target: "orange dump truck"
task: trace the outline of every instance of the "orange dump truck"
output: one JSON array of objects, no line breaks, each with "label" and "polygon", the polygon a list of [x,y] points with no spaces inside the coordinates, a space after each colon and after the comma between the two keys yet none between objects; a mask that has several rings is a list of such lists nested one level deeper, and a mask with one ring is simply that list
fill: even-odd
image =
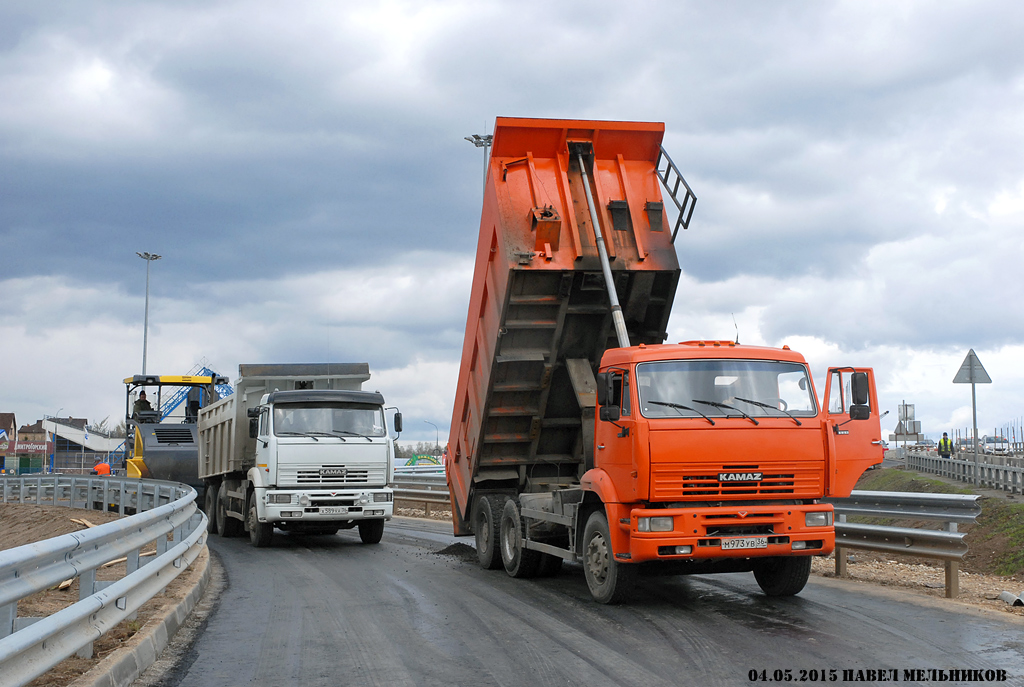
[{"label": "orange dump truck", "polygon": [[[493,135],[474,276],[446,464],[456,535],[475,535],[480,565],[521,577],[555,574],[565,560],[581,562],[594,599],[614,603],[628,595],[641,566],[677,573],[752,572],[766,595],[796,595],[808,580],[811,556],[828,554],[834,547],[833,510],[822,498],[847,496],[864,469],[881,461],[880,424],[872,370],[840,366],[829,370],[823,403],[819,402],[805,358],[795,351],[711,340],[663,344],[680,271],[674,241],[692,215],[695,197],[661,146],[664,124],[498,118]],[[660,188],[664,185],[677,210],[667,213]]]}]

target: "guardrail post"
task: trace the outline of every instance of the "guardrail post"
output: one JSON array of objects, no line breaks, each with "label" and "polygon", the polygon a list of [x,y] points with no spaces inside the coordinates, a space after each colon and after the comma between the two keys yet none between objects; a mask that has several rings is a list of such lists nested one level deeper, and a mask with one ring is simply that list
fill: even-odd
[{"label": "guardrail post", "polygon": [[0,607],[0,639],[1,639],[13,633],[13,628],[17,612],[17,601]]},{"label": "guardrail post", "polygon": [[835,573],[837,577],[847,577],[847,551],[842,547],[837,545],[835,548]]},{"label": "guardrail post", "polygon": [[959,561],[947,560],[945,563],[945,594],[946,598],[957,598],[959,593],[959,581],[958,577],[959,567]]},{"label": "guardrail post", "polygon": [[[947,560],[945,563],[945,594],[946,598],[957,598],[959,593],[959,560]],[[947,528],[949,532],[958,532],[958,526],[956,522],[949,522]]]},{"label": "guardrail post", "polygon": [[[847,569],[847,551],[842,547],[837,544],[835,547],[834,557],[835,555],[835,573],[837,577],[846,577],[848,572]],[[846,522],[846,514],[839,514],[839,522],[843,523]]]},{"label": "guardrail post", "polygon": [[[94,569],[83,571],[79,576],[79,601],[84,600],[94,594],[96,571]],[[76,654],[79,658],[92,658],[93,654],[93,643],[89,642],[80,649]]]}]

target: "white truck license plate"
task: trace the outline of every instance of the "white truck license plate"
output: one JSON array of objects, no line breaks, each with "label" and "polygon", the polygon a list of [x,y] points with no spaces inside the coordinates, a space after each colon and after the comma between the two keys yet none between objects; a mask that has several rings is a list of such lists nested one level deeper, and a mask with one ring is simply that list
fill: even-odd
[{"label": "white truck license plate", "polygon": [[767,537],[743,537],[737,538],[722,539],[721,547],[723,550],[740,549],[744,549],[767,548]]},{"label": "white truck license plate", "polygon": [[320,514],[344,514],[348,513],[348,507],[322,507],[318,510]]}]

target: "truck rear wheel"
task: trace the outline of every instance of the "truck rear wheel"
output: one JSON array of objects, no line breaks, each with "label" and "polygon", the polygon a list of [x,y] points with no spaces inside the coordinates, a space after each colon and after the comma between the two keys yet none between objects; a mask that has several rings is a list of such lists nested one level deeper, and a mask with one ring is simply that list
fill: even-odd
[{"label": "truck rear wheel", "polygon": [[623,601],[629,597],[635,584],[637,570],[635,565],[620,563],[614,559],[607,519],[603,512],[597,511],[590,515],[584,531],[583,546],[583,565],[586,579],[593,598],[601,604],[614,604]]},{"label": "truck rear wheel", "polygon": [[222,482],[219,487],[216,502],[216,520],[217,530],[220,535],[224,537],[233,537],[237,536],[241,533],[243,522],[227,515],[228,498],[227,493],[228,490],[226,482]]},{"label": "truck rear wheel", "polygon": [[757,562],[754,569],[754,575],[758,584],[767,596],[792,596],[798,594],[805,586],[810,574],[812,560],[810,556],[794,556],[790,557],[777,557],[767,558]]},{"label": "truck rear wheel", "polygon": [[375,519],[373,520],[363,520],[358,523],[358,528],[361,541],[365,544],[376,544],[380,542],[384,531],[385,521],[382,519]]},{"label": "truck rear wheel", "polygon": [[216,514],[217,493],[218,489],[217,485],[208,483],[204,490],[204,506],[203,510],[208,519],[208,532],[212,534],[218,533]]},{"label": "truck rear wheel", "polygon": [[517,578],[527,578],[536,576],[540,557],[539,552],[525,548],[526,522],[521,516],[517,502],[510,498],[504,504],[500,524],[500,550],[502,562],[507,573],[511,576]]},{"label": "truck rear wheel", "polygon": [[257,548],[263,548],[268,546],[272,543],[274,526],[270,523],[262,523],[258,521],[258,511],[254,494],[249,498],[248,519],[248,524],[250,543]]},{"label": "truck rear wheel", "polygon": [[505,497],[500,495],[486,495],[476,498],[473,510],[472,521],[479,564],[484,569],[498,569],[502,564],[499,543],[500,536],[499,529],[499,522]]}]

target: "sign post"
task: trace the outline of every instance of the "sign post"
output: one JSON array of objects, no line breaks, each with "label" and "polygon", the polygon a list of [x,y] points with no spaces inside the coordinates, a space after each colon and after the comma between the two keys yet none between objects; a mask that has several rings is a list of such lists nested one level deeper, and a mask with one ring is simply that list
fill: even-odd
[{"label": "sign post", "polygon": [[977,411],[976,406],[976,384],[985,384],[992,383],[991,378],[985,370],[973,349],[970,349],[952,383],[959,384],[971,383],[972,393],[973,435],[974,469],[974,485],[979,487],[978,442]]}]

